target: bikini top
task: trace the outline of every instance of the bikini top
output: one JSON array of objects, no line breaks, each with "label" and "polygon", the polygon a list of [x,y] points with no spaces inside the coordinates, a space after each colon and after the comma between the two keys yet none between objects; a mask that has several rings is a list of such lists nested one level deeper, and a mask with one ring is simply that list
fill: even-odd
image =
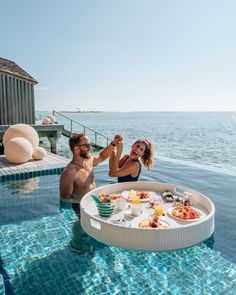
[{"label": "bikini top", "polygon": [[[140,175],[141,171],[141,164],[139,160],[137,159],[138,160],[134,160],[137,161],[139,163],[139,167],[140,166],[138,175],[134,177],[130,174],[125,176],[118,177],[118,182],[130,182],[137,181]],[[125,163],[128,158],[128,155],[127,158],[125,160],[123,164]]]}]

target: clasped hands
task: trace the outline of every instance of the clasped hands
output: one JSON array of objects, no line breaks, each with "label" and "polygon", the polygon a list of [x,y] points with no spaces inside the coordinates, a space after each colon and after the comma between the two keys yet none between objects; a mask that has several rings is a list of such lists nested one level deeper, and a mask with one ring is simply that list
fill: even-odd
[{"label": "clasped hands", "polygon": [[117,151],[122,151],[123,147],[123,142],[122,144],[123,139],[122,135],[115,135],[115,136],[112,142],[111,143],[115,148],[116,146]]}]

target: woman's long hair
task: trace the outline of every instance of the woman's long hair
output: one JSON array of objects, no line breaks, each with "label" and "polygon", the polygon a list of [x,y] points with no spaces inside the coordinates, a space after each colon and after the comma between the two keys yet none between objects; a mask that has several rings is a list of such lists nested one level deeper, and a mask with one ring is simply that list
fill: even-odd
[{"label": "woman's long hair", "polygon": [[153,165],[154,162],[153,157],[153,144],[147,139],[143,139],[141,140],[137,140],[135,143],[135,144],[140,143],[144,143],[146,147],[144,153],[144,154],[141,158],[141,160],[145,167],[149,170],[150,170]]}]

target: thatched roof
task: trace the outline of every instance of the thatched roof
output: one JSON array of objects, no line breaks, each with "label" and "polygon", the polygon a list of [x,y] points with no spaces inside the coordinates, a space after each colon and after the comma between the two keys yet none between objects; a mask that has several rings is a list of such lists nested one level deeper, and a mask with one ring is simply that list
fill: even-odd
[{"label": "thatched roof", "polygon": [[0,72],[4,72],[4,73],[18,77],[29,81],[35,83],[33,84],[39,83],[31,76],[15,63],[9,60],[2,58],[0,58]]}]

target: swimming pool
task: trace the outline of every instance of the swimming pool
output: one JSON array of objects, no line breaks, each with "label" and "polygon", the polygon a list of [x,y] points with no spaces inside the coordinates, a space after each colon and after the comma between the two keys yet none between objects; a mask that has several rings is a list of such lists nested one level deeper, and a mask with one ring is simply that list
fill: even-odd
[{"label": "swimming pool", "polygon": [[[2,264],[0,279],[0,292],[3,292],[9,280],[10,286],[7,292],[9,295],[12,289],[17,294],[149,294],[236,294],[236,262],[235,245],[236,241],[235,224],[235,212],[236,206],[232,199],[232,194],[236,188],[235,176],[166,161],[157,161],[155,168],[151,171],[143,173],[141,180],[155,181],[173,183],[193,188],[208,196],[214,203],[216,207],[216,230],[213,236],[205,242],[191,248],[175,251],[154,253],[150,252],[129,251],[118,248],[106,246],[81,233],[81,228],[76,216],[69,205],[61,204],[60,210],[53,204],[53,211],[42,214],[46,216],[34,216],[22,218],[1,226],[0,249]],[[57,173],[50,175],[41,175],[28,178],[36,185],[31,192],[24,192],[24,196],[30,196],[19,200],[39,199],[44,202],[43,196],[45,198],[58,200],[58,183],[59,177]],[[95,173],[98,186],[116,181],[107,176],[107,165],[96,167]],[[14,185],[4,184],[5,193],[12,194],[17,198],[19,188],[15,179]],[[83,248],[87,252],[79,253],[76,248]],[[28,211],[33,210],[33,204]],[[93,251],[89,252],[92,244]]]},{"label": "swimming pool", "polygon": [[59,176],[63,168],[58,166],[57,168],[43,169],[43,170],[20,173],[16,174],[0,175],[0,216],[0,225],[8,224],[22,221],[41,216],[45,216],[59,212],[59,206],[60,202],[58,196],[58,188]]}]

